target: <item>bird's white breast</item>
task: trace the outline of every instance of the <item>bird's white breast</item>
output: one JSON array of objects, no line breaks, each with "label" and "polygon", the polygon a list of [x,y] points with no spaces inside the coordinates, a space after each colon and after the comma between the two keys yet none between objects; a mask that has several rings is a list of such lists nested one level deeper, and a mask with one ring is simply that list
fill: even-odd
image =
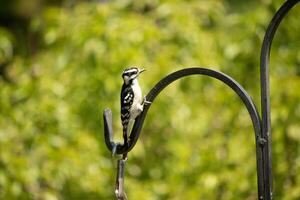
[{"label": "bird's white breast", "polygon": [[138,82],[136,78],[134,81],[133,79],[132,87],[134,95],[133,103],[131,109],[131,115],[134,119],[139,113],[139,110],[143,99],[142,96],[142,92]]}]

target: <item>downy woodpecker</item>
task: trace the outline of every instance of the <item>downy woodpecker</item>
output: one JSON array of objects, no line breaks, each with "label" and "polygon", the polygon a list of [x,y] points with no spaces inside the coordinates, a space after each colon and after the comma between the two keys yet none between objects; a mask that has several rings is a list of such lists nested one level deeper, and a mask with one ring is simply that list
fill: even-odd
[{"label": "downy woodpecker", "polygon": [[133,67],[124,70],[122,76],[124,82],[123,83],[121,93],[121,119],[123,128],[123,132],[124,144],[127,145],[128,143],[128,134],[130,127],[131,123],[143,110],[144,103],[148,103],[149,102],[145,101],[145,98],[143,102],[142,92],[137,79],[140,74],[145,71],[144,69],[140,69],[135,67]]}]

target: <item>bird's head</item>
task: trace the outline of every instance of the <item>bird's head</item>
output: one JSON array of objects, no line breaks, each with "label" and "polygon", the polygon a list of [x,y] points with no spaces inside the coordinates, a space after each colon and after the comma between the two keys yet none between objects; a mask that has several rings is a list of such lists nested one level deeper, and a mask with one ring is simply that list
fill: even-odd
[{"label": "bird's head", "polygon": [[132,68],[128,68],[124,70],[122,74],[122,79],[123,77],[124,82],[126,85],[130,83],[135,79],[143,72],[146,70],[144,69],[140,69],[136,67],[130,67]]}]

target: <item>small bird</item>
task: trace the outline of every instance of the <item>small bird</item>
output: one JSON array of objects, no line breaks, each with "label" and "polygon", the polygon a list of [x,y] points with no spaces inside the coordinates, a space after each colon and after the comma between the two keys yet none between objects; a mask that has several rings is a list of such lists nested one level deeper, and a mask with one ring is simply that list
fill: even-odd
[{"label": "small bird", "polygon": [[136,67],[130,67],[132,68],[125,69],[122,74],[123,82],[121,93],[121,119],[123,128],[123,132],[124,144],[127,145],[128,143],[128,130],[130,127],[131,122],[140,114],[143,110],[144,103],[151,103],[144,100],[143,102],[142,92],[137,79],[140,74],[145,71],[144,69],[140,69]]}]

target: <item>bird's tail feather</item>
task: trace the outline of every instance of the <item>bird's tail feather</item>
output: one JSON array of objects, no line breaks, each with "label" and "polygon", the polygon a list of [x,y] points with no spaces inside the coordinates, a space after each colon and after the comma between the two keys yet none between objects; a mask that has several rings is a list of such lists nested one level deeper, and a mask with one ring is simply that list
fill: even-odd
[{"label": "bird's tail feather", "polygon": [[124,144],[127,145],[128,141],[128,124],[129,123],[123,125],[123,134]]}]

